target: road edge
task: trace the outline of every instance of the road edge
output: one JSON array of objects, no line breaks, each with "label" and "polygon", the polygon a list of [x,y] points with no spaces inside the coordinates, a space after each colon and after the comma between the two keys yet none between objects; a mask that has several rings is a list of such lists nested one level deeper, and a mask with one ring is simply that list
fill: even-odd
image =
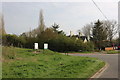
[{"label": "road edge", "polygon": [[109,64],[107,62],[104,67],[103,67],[98,71],[91,77],[89,78],[99,78],[102,74],[109,66]]}]

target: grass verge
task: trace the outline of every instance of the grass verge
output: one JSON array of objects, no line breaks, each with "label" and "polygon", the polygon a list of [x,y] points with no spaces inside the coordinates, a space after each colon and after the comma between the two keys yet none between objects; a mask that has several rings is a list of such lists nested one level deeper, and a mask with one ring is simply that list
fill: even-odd
[{"label": "grass verge", "polygon": [[118,50],[109,50],[111,51],[106,51],[107,54],[113,54],[120,53]]},{"label": "grass verge", "polygon": [[2,56],[3,58],[2,63],[3,61],[2,70],[2,77],[5,78],[89,78],[94,74],[101,68],[106,64],[104,62],[99,60],[96,58],[83,57],[77,56],[72,56],[68,55],[68,56],[60,54],[59,53],[48,50],[44,50],[44,53],[43,50],[39,50],[39,53],[34,53],[34,50],[30,49],[26,49],[10,47],[3,47],[3,51]]},{"label": "grass verge", "polygon": [[94,52],[89,51],[86,51],[82,52],[65,52],[68,53],[77,53],[88,54],[93,54]]}]

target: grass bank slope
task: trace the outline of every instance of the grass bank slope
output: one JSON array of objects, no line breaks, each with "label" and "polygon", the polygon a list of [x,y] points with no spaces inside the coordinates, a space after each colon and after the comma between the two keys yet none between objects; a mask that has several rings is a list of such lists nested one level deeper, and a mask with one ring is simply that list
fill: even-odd
[{"label": "grass bank slope", "polygon": [[38,53],[33,52],[35,51],[31,49],[26,49],[10,47],[3,47],[2,58],[3,56],[2,63],[3,61],[2,70],[2,77],[5,78],[88,78],[90,77],[102,67],[106,64],[104,62],[99,60],[95,58],[84,57],[76,56],[68,56],[60,54],[59,53],[48,50],[45,50],[44,53],[41,49]]}]

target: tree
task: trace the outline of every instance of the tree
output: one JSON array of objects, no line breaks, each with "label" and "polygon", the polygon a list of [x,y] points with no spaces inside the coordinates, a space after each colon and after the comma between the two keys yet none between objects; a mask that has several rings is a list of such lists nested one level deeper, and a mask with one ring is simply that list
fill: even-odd
[{"label": "tree", "polygon": [[91,30],[93,26],[92,22],[91,24],[87,24],[82,28],[82,32],[85,36],[90,37],[91,35]]},{"label": "tree", "polygon": [[108,21],[110,20],[106,21],[102,21],[103,23],[103,25],[106,29],[107,27],[107,36],[108,34],[107,39],[111,42],[114,36],[116,35],[117,31],[117,22],[113,20],[114,21]]},{"label": "tree", "polygon": [[38,31],[39,33],[37,34],[42,34],[40,33],[44,32],[45,28],[44,18],[43,14],[43,10],[41,10],[40,13],[39,18],[39,22]]},{"label": "tree", "polygon": [[58,31],[59,25],[55,23],[52,25],[52,27],[54,32],[58,33]]},{"label": "tree", "polygon": [[94,42],[96,48],[100,50],[105,47],[105,42],[107,38],[107,31],[103,26],[102,24],[104,24],[98,20],[95,24],[93,28],[92,34],[93,38],[93,42]]},{"label": "tree", "polygon": [[19,46],[21,42],[18,37],[17,35],[5,34],[7,35],[3,35],[2,37],[3,41],[2,40],[3,45],[8,46],[13,46],[18,47]]},{"label": "tree", "polygon": [[52,28],[48,28],[42,33],[40,38],[42,38],[44,42],[45,41],[49,41],[49,40],[54,38],[58,35],[57,34],[53,32]]},{"label": "tree", "polygon": [[62,34],[64,35],[66,34],[62,31],[64,30],[58,30],[60,26],[58,24],[54,23],[52,26],[54,32],[58,34]]},{"label": "tree", "polygon": [[0,34],[5,35],[3,34],[7,34],[6,33],[4,26],[4,19],[3,15],[0,15]]}]

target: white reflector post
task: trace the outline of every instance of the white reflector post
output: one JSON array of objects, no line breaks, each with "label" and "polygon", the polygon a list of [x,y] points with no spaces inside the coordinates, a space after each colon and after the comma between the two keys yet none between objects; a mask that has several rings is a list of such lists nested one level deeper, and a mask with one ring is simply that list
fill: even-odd
[{"label": "white reflector post", "polygon": [[35,49],[38,49],[38,43],[35,43],[34,46]]},{"label": "white reflector post", "polygon": [[44,43],[44,49],[48,49],[48,44],[46,43]]}]

